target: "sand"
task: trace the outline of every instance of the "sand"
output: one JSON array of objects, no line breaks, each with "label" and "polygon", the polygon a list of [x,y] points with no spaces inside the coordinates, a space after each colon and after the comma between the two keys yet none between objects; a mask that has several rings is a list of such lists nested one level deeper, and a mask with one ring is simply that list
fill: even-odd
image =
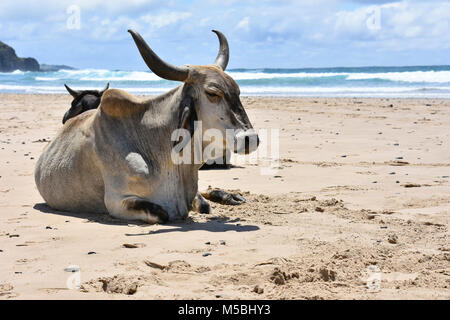
[{"label": "sand", "polygon": [[[209,215],[191,213],[187,221],[160,225],[148,225],[117,220],[105,215],[55,212],[45,205],[34,184],[33,168],[44,147],[61,126],[61,119],[71,100],[69,95],[38,95],[0,94],[0,299],[335,299],[450,299],[450,243],[449,239],[450,193],[450,100],[422,99],[246,98],[242,99],[254,127],[280,129],[280,163],[273,174],[261,175],[262,164],[244,164],[228,170],[201,171],[199,185],[203,191],[209,186],[240,192],[248,201],[239,207],[212,204],[213,212]],[[80,272],[69,272],[64,269],[75,265]]]}]

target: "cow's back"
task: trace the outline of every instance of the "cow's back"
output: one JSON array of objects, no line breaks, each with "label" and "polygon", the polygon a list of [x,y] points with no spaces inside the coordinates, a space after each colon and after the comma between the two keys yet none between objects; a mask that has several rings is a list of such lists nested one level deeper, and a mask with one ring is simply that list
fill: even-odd
[{"label": "cow's back", "polygon": [[41,195],[50,207],[57,210],[75,212],[106,212],[104,201],[104,184],[96,155],[94,151],[94,132],[92,128],[92,123],[96,110],[92,110],[84,113],[68,121],[55,138],[46,148],[36,164],[35,177],[36,184]]}]

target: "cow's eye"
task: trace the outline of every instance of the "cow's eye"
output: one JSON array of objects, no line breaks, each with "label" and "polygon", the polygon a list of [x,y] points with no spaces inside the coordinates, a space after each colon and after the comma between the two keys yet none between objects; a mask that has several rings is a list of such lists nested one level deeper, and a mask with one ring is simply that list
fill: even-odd
[{"label": "cow's eye", "polygon": [[207,92],[209,91],[206,92],[208,96],[213,97],[219,97],[219,95],[218,94],[213,92]]},{"label": "cow's eye", "polygon": [[210,100],[214,102],[218,102],[222,97],[222,96],[219,92],[210,90],[206,90],[208,91],[205,91],[208,98]]}]

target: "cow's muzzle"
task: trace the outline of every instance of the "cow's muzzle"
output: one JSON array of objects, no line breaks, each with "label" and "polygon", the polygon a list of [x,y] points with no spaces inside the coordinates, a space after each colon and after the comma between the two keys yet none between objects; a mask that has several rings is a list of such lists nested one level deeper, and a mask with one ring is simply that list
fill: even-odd
[{"label": "cow's muzzle", "polygon": [[234,152],[240,154],[248,154],[256,150],[259,144],[259,139],[258,134],[252,129],[248,129],[250,130],[243,130],[238,132],[235,136],[235,147]]}]

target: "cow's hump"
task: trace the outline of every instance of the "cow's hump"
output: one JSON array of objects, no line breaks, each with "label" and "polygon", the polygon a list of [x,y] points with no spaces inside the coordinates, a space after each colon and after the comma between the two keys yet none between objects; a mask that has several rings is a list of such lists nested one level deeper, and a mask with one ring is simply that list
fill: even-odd
[{"label": "cow's hump", "polygon": [[128,117],[135,114],[143,111],[145,107],[145,104],[134,96],[130,94],[125,91],[118,89],[109,89],[104,92],[101,99],[100,106],[101,111],[109,116],[114,117]]}]

